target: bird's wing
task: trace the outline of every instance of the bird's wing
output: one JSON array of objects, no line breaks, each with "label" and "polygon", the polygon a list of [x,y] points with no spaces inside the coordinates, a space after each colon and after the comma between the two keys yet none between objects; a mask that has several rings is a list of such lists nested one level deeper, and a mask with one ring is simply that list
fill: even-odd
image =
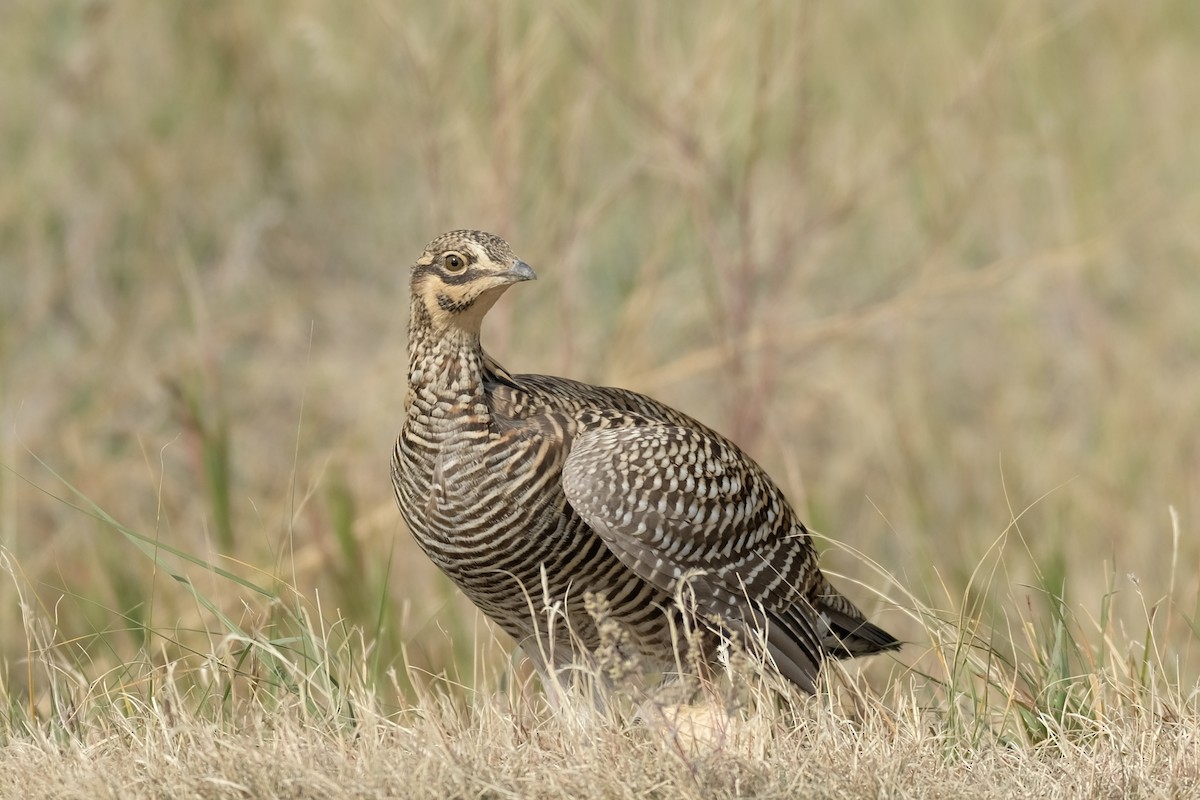
[{"label": "bird's wing", "polygon": [[815,614],[805,607],[805,598],[821,580],[812,542],[779,490],[760,468],[735,446],[707,432],[678,426],[654,424],[586,430],[575,438],[563,470],[563,488],[570,504],[630,570],[667,593],[676,593],[682,581],[700,611],[739,628],[766,627],[768,648],[783,673],[810,690],[822,652]]}]

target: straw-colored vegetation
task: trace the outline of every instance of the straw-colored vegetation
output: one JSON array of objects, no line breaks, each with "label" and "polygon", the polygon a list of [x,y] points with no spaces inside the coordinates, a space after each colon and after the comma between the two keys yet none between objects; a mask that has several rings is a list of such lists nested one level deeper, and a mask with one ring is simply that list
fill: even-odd
[{"label": "straw-colored vegetation", "polygon": [[[1186,797],[1200,792],[1200,9],[1192,0],[969,3],[632,2],[149,2],[41,0],[0,5],[0,796],[80,797],[605,796]],[[414,548],[393,505],[386,463],[403,401],[408,264],[434,234],[465,225],[503,233],[541,277],[512,291],[484,330],[490,350],[513,370],[557,373],[646,391],[728,432],[768,468],[827,541],[823,564],[876,621],[910,643],[900,654],[832,670],[827,693],[785,705],[740,671],[688,706],[632,691],[599,711],[586,704],[546,710],[524,664]]]}]

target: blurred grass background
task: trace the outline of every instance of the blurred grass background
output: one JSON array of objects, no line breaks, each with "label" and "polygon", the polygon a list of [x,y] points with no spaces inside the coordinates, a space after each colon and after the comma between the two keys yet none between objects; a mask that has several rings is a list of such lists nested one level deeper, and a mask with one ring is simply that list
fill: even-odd
[{"label": "blurred grass background", "polygon": [[[1062,614],[1075,621],[1090,659],[1109,646],[1118,660],[1144,657],[1130,641],[1154,648],[1175,679],[1194,682],[1200,669],[1200,223],[1200,6],[1189,0],[971,3],[631,2],[155,2],[43,0],[0,4],[0,493],[0,538],[21,578],[0,583],[0,644],[10,691],[20,694],[29,645],[16,585],[26,580],[57,644],[94,675],[133,661],[171,659],[210,636],[211,613],[107,525],[58,500],[72,493],[39,459],[124,525],[270,589],[291,586],[325,617],[362,627],[378,670],[400,662],[465,678],[504,657],[482,622],[410,542],[394,505],[386,468],[404,397],[408,267],[431,237],[454,226],[500,232],[540,274],[501,303],[485,330],[487,348],[514,372],[549,372],[646,391],[729,433],[763,463],[814,527],[879,562],[923,604],[983,624],[982,635],[1003,653],[1031,641],[1028,629]],[[835,546],[824,562],[882,625],[915,642],[901,660],[921,658],[922,627],[904,614],[905,593]],[[239,584],[184,565],[204,594],[248,629],[269,625],[277,607]],[[879,679],[897,667],[879,658],[867,668]]]}]

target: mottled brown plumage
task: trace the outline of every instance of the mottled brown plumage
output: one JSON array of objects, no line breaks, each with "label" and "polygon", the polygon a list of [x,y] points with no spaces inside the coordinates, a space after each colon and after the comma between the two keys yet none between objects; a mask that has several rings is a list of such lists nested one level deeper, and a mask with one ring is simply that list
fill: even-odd
[{"label": "mottled brown plumage", "polygon": [[[811,692],[822,660],[869,654],[900,646],[892,636],[872,624],[823,578],[809,534],[769,475],[733,443],[683,413],[638,393],[547,376],[510,374],[483,353],[478,336],[483,316],[508,286],[535,276],[500,237],[476,231],[453,231],[431,242],[413,267],[409,349],[409,384],[403,427],[394,452],[392,476],[402,514],[418,544],[482,611],[525,646],[529,654],[558,668],[600,645],[595,623],[584,607],[585,594],[604,595],[612,617],[624,625],[636,650],[662,664],[672,663],[681,613],[675,597],[688,595],[706,625],[761,639],[780,674]],[[571,628],[545,631],[544,603],[558,604]]]}]

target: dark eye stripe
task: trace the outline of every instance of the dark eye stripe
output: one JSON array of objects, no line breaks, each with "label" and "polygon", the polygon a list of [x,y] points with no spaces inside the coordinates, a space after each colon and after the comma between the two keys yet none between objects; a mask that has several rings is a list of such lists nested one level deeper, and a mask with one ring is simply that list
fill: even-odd
[{"label": "dark eye stripe", "polygon": [[477,268],[470,267],[458,273],[448,272],[443,269],[436,270],[443,283],[447,285],[463,285],[479,278],[483,276],[483,271]]},{"label": "dark eye stripe", "polygon": [[428,275],[436,275],[445,285],[462,285],[485,275],[481,269],[469,267],[464,271],[455,273],[447,271],[441,263],[427,265],[418,265],[414,267],[412,277],[416,278]]}]

